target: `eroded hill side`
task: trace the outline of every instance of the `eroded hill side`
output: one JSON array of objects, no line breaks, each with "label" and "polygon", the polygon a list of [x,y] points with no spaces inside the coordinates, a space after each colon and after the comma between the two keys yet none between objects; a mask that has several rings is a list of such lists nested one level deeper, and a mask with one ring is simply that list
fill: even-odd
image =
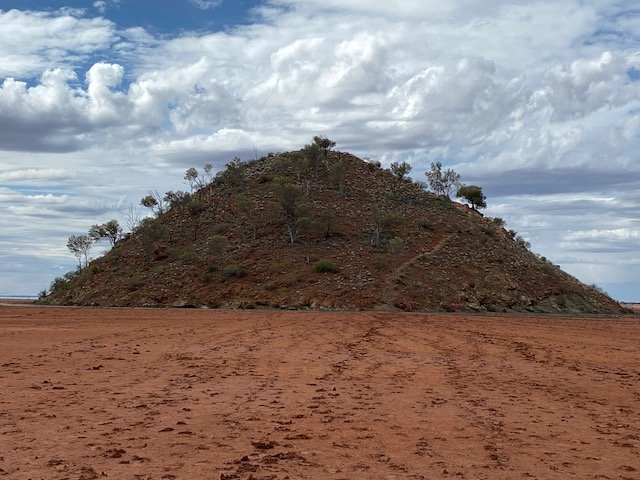
[{"label": "eroded hill side", "polygon": [[[301,152],[292,152],[232,166],[186,201],[177,202],[155,220],[146,221],[133,233],[120,241],[112,250],[48,295],[46,303],[112,306],[177,306],[368,309],[419,311],[513,311],[622,313],[624,309],[605,294],[585,285],[519,244],[501,225],[464,206],[428,192],[410,180],[402,180],[383,169],[347,153],[331,152],[310,164]],[[287,211],[287,191],[294,199]]]}]

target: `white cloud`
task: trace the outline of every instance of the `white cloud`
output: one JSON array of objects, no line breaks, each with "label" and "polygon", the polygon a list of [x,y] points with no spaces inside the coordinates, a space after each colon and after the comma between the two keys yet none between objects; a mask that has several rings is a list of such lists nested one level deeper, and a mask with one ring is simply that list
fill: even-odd
[{"label": "white cloud", "polygon": [[199,8],[203,10],[207,10],[214,9],[221,5],[223,2],[223,0],[189,0],[192,4]]},{"label": "white cloud", "polygon": [[116,29],[114,23],[102,18],[82,18],[74,15],[78,12],[39,12],[14,10],[4,11],[0,10],[0,59],[0,77],[12,76],[21,78],[38,75],[46,69],[75,66],[86,60],[94,53],[108,48],[116,39]]},{"label": "white cloud", "polygon": [[4,171],[0,171],[0,183],[31,184],[41,184],[39,183],[49,184],[52,182],[69,180],[74,174],[63,168],[26,168],[24,169],[17,169]]},{"label": "white cloud", "polygon": [[93,7],[97,9],[102,14],[106,13],[107,9],[107,2],[104,0],[98,0],[93,2]]},{"label": "white cloud", "polygon": [[[157,37],[139,26],[122,30],[104,18],[88,18],[77,12],[0,12],[0,170],[0,183],[12,185],[11,198],[5,197],[3,224],[20,221],[19,212],[33,212],[36,195],[68,195],[70,202],[89,194],[98,202],[83,206],[85,213],[63,210],[80,224],[92,210],[111,215],[129,190],[137,194],[151,188],[176,188],[185,167],[211,161],[220,166],[235,155],[250,156],[255,145],[262,153],[300,147],[316,133],[327,134],[338,142],[338,148],[385,161],[410,160],[420,180],[430,161],[439,160],[460,170],[464,179],[486,186],[491,214],[503,215],[510,225],[530,237],[535,249],[554,259],[575,255],[579,264],[594,265],[587,252],[598,250],[598,262],[617,262],[616,254],[602,250],[631,244],[634,239],[616,240],[617,231],[637,231],[635,206],[639,198],[640,83],[628,71],[640,68],[636,36],[639,14],[621,14],[626,3],[612,0],[580,1],[475,0],[379,2],[324,0],[272,0],[256,10],[256,23],[219,32]],[[22,184],[42,189],[26,194],[15,189]],[[66,191],[45,191],[46,179]],[[115,5],[111,2],[93,2],[96,10]],[[199,2],[204,9],[220,2]]]}]

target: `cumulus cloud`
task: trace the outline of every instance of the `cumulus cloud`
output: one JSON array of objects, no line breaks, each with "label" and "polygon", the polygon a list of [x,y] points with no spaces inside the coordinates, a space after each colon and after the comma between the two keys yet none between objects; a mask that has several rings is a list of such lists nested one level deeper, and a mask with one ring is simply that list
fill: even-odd
[{"label": "cumulus cloud", "polygon": [[72,85],[77,79],[73,71],[60,68],[46,70],[42,75],[38,84],[33,86],[10,77],[5,79],[0,86],[0,148],[8,150],[59,151],[69,151],[82,147],[82,136],[95,130],[121,122],[125,98],[118,92],[113,92],[110,88],[118,85],[122,77],[122,68],[116,65],[96,64],[87,73],[87,90]]},{"label": "cumulus cloud", "polygon": [[234,122],[236,105],[232,96],[221,83],[209,77],[203,60],[185,68],[173,68],[144,75],[126,90],[120,89],[124,74],[124,68],[118,64],[95,63],[86,74],[86,87],[74,86],[78,79],[73,71],[59,68],[45,71],[37,85],[29,86],[26,82],[7,77],[0,85],[0,148],[7,150],[42,151],[62,152],[85,149],[94,144],[109,141],[109,134],[119,137],[119,141],[160,127],[168,120],[177,134],[183,134],[194,128],[221,126]]},{"label": "cumulus cloud", "polygon": [[[125,193],[114,188],[104,158],[129,175],[127,187],[137,190],[165,186],[180,178],[183,167],[211,162],[221,166],[235,155],[251,157],[254,145],[261,153],[299,147],[316,134],[326,134],[338,142],[339,148],[387,162],[409,160],[418,179],[435,159],[458,169],[466,182],[482,184],[489,197],[489,215],[501,215],[550,258],[572,258],[589,276],[618,259],[603,250],[608,244],[621,246],[615,232],[634,231],[640,167],[636,162],[640,133],[640,64],[635,37],[640,16],[615,0],[579,1],[476,0],[380,2],[324,0],[269,0],[254,10],[254,23],[217,32],[177,34],[173,37],[158,37],[141,27],[120,30],[105,18],[89,18],[76,12],[0,12],[0,57],[0,149],[12,154],[0,157],[0,183],[14,187],[4,203],[15,215],[11,222],[45,203],[83,194],[97,195],[102,213],[112,211],[105,200]],[[101,185],[90,189],[77,177],[64,179],[64,172],[102,167]],[[68,192],[21,192],[15,185],[42,186],[47,177],[70,188]],[[598,249],[598,263],[589,259],[588,250],[575,250],[580,243]],[[198,1],[200,9],[215,8],[220,2]],[[166,170],[150,179],[143,168]],[[95,1],[92,5],[99,10],[115,4]],[[594,236],[596,232],[614,232],[611,238]],[[45,157],[52,156],[35,165],[30,156]],[[63,158],[73,158],[73,167],[65,167]]]},{"label": "cumulus cloud", "polygon": [[0,38],[0,77],[10,76],[20,78],[41,74],[45,69],[76,67],[89,58],[93,54],[109,47],[117,39],[116,26],[111,22],[103,18],[85,18],[75,15],[73,11],[41,12],[14,10],[4,11],[0,10],[0,31],[4,32]]}]

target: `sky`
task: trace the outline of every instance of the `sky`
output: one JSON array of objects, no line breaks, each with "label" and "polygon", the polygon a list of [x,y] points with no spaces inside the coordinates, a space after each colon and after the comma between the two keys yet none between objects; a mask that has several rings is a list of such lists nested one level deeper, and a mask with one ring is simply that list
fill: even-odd
[{"label": "sky", "polygon": [[[480,185],[487,196],[487,215],[500,217],[530,243],[532,248],[587,284],[596,284],[620,301],[640,301],[640,9],[631,0],[411,0],[376,2],[361,0],[114,0],[92,1],[0,0],[0,295],[36,295],[55,278],[74,268],[77,260],[66,250],[67,237],[114,218],[125,224],[126,214],[147,192],[185,189],[184,170],[212,163],[217,170],[233,158],[301,148],[314,135],[326,135],[337,143],[337,149],[382,162],[408,161],[413,178],[422,182],[432,161],[459,172],[464,183]],[[95,246],[93,257],[105,250]]]}]

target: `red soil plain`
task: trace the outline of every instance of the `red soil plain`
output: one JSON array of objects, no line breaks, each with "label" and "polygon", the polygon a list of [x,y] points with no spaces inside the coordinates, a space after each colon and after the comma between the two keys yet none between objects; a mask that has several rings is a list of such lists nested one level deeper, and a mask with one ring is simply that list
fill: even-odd
[{"label": "red soil plain", "polygon": [[640,317],[613,318],[542,316],[485,316],[368,312],[310,312],[59,308],[5,304],[0,307],[0,478],[21,479],[623,479],[640,479]]}]

